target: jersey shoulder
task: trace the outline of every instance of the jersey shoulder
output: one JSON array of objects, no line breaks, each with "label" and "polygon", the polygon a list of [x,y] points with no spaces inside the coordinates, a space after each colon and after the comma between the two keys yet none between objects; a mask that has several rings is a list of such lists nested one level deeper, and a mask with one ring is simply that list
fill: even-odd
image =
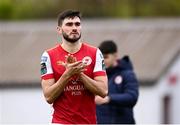
[{"label": "jersey shoulder", "polygon": [[53,47],[46,50],[46,51],[50,57],[50,58],[55,57],[56,57],[57,53],[60,53],[58,52],[62,49],[60,49],[60,44],[58,44]]},{"label": "jersey shoulder", "polygon": [[57,45],[56,45],[53,47],[46,50],[48,53],[51,53],[58,50],[60,46],[58,43]]},{"label": "jersey shoulder", "polygon": [[85,49],[88,50],[96,52],[98,49],[98,48],[89,44],[85,43],[83,43]]}]

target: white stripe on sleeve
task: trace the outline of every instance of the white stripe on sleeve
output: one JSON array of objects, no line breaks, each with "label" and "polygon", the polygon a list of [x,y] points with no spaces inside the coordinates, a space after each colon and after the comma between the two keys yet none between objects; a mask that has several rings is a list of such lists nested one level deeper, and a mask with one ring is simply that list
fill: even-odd
[{"label": "white stripe on sleeve", "polygon": [[105,69],[104,59],[102,54],[100,50],[98,49],[97,48],[96,55],[95,66],[93,72],[102,71],[106,70]]},{"label": "white stripe on sleeve", "polygon": [[42,54],[41,59],[41,75],[43,76],[48,74],[52,74],[53,72],[50,59],[49,55],[46,51]]}]

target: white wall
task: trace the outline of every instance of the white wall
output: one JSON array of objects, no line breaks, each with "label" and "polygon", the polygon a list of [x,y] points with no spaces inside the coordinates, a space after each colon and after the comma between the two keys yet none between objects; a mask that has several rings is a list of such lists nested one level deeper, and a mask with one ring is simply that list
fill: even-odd
[{"label": "white wall", "polygon": [[[135,113],[135,116],[137,123],[142,124],[146,123],[153,124],[158,124],[163,123],[163,117],[164,113],[162,107],[163,109],[163,98],[165,95],[169,95],[172,97],[171,100],[170,115],[169,113],[171,123],[180,123],[180,118],[179,120],[180,112],[180,97],[179,99],[180,91],[180,55],[177,59],[177,60],[168,71],[163,77],[159,79],[158,83],[151,87],[140,87],[140,94],[138,102],[134,109]],[[170,84],[169,79],[170,75],[171,76],[174,75],[177,77],[178,81],[174,84]]]},{"label": "white wall", "polygon": [[[159,99],[158,95],[159,96],[157,92],[152,88],[140,88],[140,94],[138,102],[136,106],[135,105],[134,113],[136,121],[139,124],[144,124],[148,123],[153,124],[160,123],[160,111],[161,113],[160,108],[159,110],[161,104],[160,103]],[[153,95],[155,96],[152,96]]]},{"label": "white wall", "polygon": [[46,103],[42,94],[42,90],[37,88],[31,89],[26,89],[20,88],[22,89],[0,89],[0,107],[1,105],[0,111],[1,109],[0,116],[0,124],[10,124],[8,123],[19,124],[21,123],[26,124],[43,124],[48,123],[50,122],[51,112],[51,106]]},{"label": "white wall", "polygon": [[172,115],[171,119],[171,123],[173,124],[177,123],[180,124],[180,56],[178,60],[175,64],[175,65],[171,70],[171,74],[178,74],[177,81],[178,81],[177,85],[173,87],[172,96],[173,94],[172,102],[171,117]]}]

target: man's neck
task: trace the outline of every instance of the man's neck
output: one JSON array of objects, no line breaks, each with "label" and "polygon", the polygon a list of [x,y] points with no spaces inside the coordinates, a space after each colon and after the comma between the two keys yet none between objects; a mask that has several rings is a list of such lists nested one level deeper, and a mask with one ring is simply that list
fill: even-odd
[{"label": "man's neck", "polygon": [[69,53],[73,54],[74,53],[78,52],[80,50],[82,43],[78,41],[74,43],[66,42],[68,41],[63,41],[61,45],[63,49]]}]

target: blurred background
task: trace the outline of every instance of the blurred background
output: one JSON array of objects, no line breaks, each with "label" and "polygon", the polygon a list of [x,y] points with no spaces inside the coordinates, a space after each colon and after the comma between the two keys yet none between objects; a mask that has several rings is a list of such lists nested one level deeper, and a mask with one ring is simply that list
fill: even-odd
[{"label": "blurred background", "polygon": [[119,58],[125,55],[129,55],[133,62],[136,74],[140,83],[140,95],[137,104],[134,109],[136,122],[142,124],[180,123],[180,97],[179,99],[180,91],[180,0],[37,0],[0,0],[0,124],[35,124],[45,124],[50,122],[52,111],[51,105],[48,105],[44,99],[40,83],[40,58],[43,51],[54,46],[60,42],[60,37],[56,34],[57,18],[58,13],[66,9],[75,9],[81,11],[83,15],[82,26],[82,40],[91,44],[97,46],[104,40],[111,39],[115,41],[119,48]]}]

